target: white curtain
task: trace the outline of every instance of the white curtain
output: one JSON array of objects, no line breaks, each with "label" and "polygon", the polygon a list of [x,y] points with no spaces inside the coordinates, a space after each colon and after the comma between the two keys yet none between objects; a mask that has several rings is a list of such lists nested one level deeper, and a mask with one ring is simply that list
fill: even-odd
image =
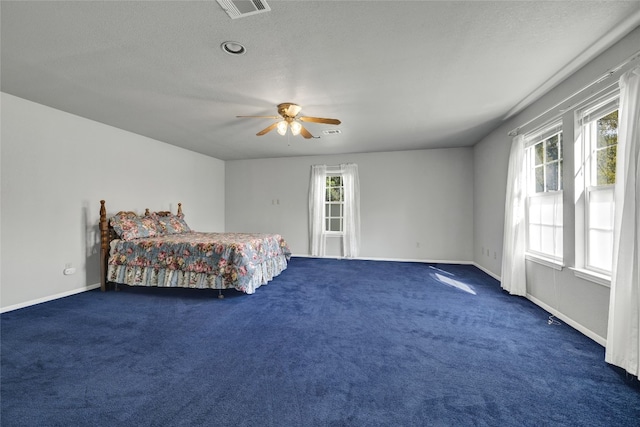
[{"label": "white curtain", "polygon": [[620,103],[615,193],[614,246],[606,351],[605,361],[624,369],[629,373],[638,377],[640,373],[640,223],[640,66],[622,75],[620,79]]},{"label": "white curtain", "polygon": [[356,164],[341,164],[344,189],[344,213],[343,256],[349,258],[357,257],[359,252],[360,236],[360,210],[359,183],[358,168]]},{"label": "white curtain", "polygon": [[501,281],[502,288],[514,295],[526,296],[525,252],[525,238],[526,234],[525,211],[526,190],[524,164],[524,138],[521,134],[513,138],[510,154],[505,205],[505,211]]},{"label": "white curtain", "polygon": [[311,173],[309,197],[309,220],[310,242],[310,251],[312,256],[325,256],[324,221],[325,198],[326,176],[326,165],[313,165],[311,169]]}]

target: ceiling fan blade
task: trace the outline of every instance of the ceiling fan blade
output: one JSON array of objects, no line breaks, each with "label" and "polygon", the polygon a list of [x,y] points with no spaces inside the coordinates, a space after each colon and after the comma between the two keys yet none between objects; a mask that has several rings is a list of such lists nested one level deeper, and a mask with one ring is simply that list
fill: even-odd
[{"label": "ceiling fan blade", "polygon": [[280,117],[278,116],[235,116],[238,118],[261,118],[276,119],[280,119]]},{"label": "ceiling fan blade", "polygon": [[266,128],[262,130],[255,135],[260,136],[261,136],[269,132],[275,128],[277,128],[276,127],[278,123],[277,121]]},{"label": "ceiling fan blade", "polygon": [[312,117],[306,117],[302,116],[304,117],[299,117],[298,120],[305,122],[323,123],[326,124],[338,125],[341,124],[341,121],[337,119],[326,118]]},{"label": "ceiling fan blade", "polygon": [[305,139],[309,139],[313,138],[313,136],[307,129],[302,126],[301,125],[300,133]]}]

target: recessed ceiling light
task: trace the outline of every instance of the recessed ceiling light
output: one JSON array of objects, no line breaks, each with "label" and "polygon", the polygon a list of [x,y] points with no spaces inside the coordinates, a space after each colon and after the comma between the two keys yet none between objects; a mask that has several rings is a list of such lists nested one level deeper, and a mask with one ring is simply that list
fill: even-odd
[{"label": "recessed ceiling light", "polygon": [[237,42],[231,41],[227,41],[221,44],[221,49],[225,52],[231,55],[241,55],[245,53],[246,51],[245,47],[241,44]]}]

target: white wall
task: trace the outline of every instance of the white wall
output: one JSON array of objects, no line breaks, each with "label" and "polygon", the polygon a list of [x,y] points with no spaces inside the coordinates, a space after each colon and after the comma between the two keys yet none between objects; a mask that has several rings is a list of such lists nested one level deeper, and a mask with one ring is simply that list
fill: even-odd
[{"label": "white wall", "polygon": [[[188,225],[199,231],[224,231],[224,162],[199,154],[2,93],[1,98],[1,248],[0,305],[3,311],[87,288],[99,283],[98,239],[99,200],[105,199],[109,215],[123,209],[143,213],[145,208],[176,211],[178,202],[182,202]],[[74,275],[65,276],[62,272],[68,263],[78,270]]]},{"label": "white wall", "polygon": [[[313,164],[336,165],[349,162],[358,164],[361,192],[361,229],[362,239],[360,257],[385,259],[473,261],[473,150],[469,148],[393,152],[233,161],[226,162],[226,231],[278,232],[284,236],[294,254],[309,255],[308,203],[310,168]],[[340,255],[334,251],[330,255]]]},{"label": "white wall", "polygon": [[[508,132],[526,123],[584,87],[636,53],[640,47],[640,28],[636,28],[633,32],[563,82],[521,113],[505,122],[474,147],[474,261],[498,278],[501,273],[501,268],[504,210],[508,159],[511,142]],[[569,268],[557,271],[542,265],[527,261],[527,289],[529,298],[551,312],[557,312],[568,323],[603,345],[606,339],[609,293],[609,288],[576,277]],[[575,257],[575,221],[573,201],[573,161],[566,160],[564,164],[565,201],[564,210],[564,256],[567,267],[574,267]],[[565,159],[571,159],[573,152],[571,135],[565,135]],[[573,106],[562,105],[570,110],[564,115],[564,120],[573,120]],[[588,95],[593,90],[589,89],[581,97]],[[486,256],[486,248],[490,249],[490,256]],[[549,114],[561,114],[558,110]],[[493,251],[497,254],[494,260]],[[533,122],[530,127],[537,125]]]}]

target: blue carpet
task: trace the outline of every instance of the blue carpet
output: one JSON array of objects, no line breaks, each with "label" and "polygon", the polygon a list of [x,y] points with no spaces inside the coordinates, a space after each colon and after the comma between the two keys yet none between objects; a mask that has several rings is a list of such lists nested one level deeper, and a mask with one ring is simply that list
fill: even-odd
[{"label": "blue carpet", "polygon": [[500,290],[499,283],[473,266],[293,258],[286,272],[250,296],[227,290],[225,300],[216,299],[216,291],[125,287],[121,292],[88,292],[1,315],[1,421],[3,426],[522,426],[635,426],[640,421],[640,393],[638,382],[605,363],[603,348],[566,325],[547,325],[547,313],[523,298],[509,296]]}]

